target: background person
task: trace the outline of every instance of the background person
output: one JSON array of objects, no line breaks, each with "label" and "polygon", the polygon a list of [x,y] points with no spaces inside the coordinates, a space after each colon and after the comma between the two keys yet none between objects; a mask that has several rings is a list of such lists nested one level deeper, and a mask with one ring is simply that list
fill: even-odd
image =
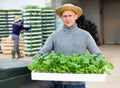
[{"label": "background person", "polygon": [[13,24],[12,25],[12,37],[14,44],[12,52],[12,58],[15,59],[15,53],[16,55],[16,52],[18,57],[16,58],[22,58],[21,53],[20,55],[19,44],[19,38],[21,30],[27,30],[32,29],[32,28],[31,24],[30,27],[25,27],[23,26],[24,22],[24,20],[19,16],[15,16],[15,20]]},{"label": "background person", "polygon": [[[88,50],[91,54],[102,55],[101,51],[100,51],[91,35],[90,34],[90,33],[77,27],[76,20],[76,19],[82,15],[82,9],[79,7],[72,4],[65,4],[57,9],[56,10],[56,14],[61,18],[64,23],[63,28],[60,30],[58,30],[51,34],[46,41],[43,47],[39,52],[39,54],[44,55],[42,54],[51,53],[51,51],[54,51],[56,53],[61,53],[65,55],[68,54],[78,53],[82,54],[86,52]],[[85,83],[83,82],[54,82],[54,88],[85,88]]]}]

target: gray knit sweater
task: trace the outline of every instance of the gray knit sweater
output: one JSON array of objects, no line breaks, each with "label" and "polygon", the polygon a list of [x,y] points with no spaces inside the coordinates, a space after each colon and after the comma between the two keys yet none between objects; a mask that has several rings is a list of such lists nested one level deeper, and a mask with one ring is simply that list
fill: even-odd
[{"label": "gray knit sweater", "polygon": [[56,53],[61,53],[65,55],[65,54],[80,53],[82,54],[86,52],[87,49],[91,54],[101,55],[102,54],[98,47],[97,46],[94,40],[90,34],[88,32],[81,29],[77,27],[77,24],[76,24],[71,27],[66,27],[64,24],[63,29],[55,31],[56,32],[52,33],[46,41],[45,45],[43,47],[39,52],[40,54],[44,54],[49,53],[53,50]]},{"label": "gray knit sweater", "polygon": [[[55,32],[50,35],[46,41],[45,45],[43,47],[39,52],[39,54],[43,54],[50,53],[52,51],[54,51],[56,53],[61,53],[65,55],[65,54],[80,53],[82,54],[86,52],[87,49],[90,53],[98,55],[102,55],[101,51],[100,51],[95,42],[91,36],[88,32],[81,29],[77,27],[77,24],[76,24],[71,27],[66,27],[64,24],[63,29],[55,31]],[[73,83],[73,85],[84,84],[84,82],[61,82],[64,84],[68,84],[72,85]]]}]

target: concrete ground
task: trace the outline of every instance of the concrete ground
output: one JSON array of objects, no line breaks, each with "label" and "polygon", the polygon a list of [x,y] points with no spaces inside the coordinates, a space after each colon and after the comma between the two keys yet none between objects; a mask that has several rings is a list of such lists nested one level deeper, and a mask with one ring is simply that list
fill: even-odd
[{"label": "concrete ground", "polygon": [[[111,75],[107,75],[106,77],[106,81],[104,82],[86,82],[86,88],[119,88],[120,86],[120,59],[119,61],[120,57],[120,45],[103,45],[98,47],[100,48],[100,49],[110,62],[112,62],[115,67],[115,69],[111,71]],[[31,86],[33,85],[28,85],[28,87],[27,86],[27,84],[25,88],[39,88],[43,88],[43,87],[38,87],[40,86],[36,87],[35,86],[36,84],[36,86],[41,84],[38,83],[40,82],[36,83],[33,83],[34,86],[33,87]],[[11,55],[3,55],[1,52],[0,57],[2,57],[6,59],[11,59]],[[32,58],[32,56],[23,56],[25,57],[20,59],[22,60],[31,60]],[[45,86],[44,88],[47,88]]]}]

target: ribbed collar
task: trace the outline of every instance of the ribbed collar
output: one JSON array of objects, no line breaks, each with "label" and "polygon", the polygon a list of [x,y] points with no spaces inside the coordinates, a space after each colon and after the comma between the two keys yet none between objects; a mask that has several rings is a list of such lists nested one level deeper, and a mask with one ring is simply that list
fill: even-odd
[{"label": "ribbed collar", "polygon": [[79,30],[78,29],[76,22],[73,26],[69,27],[68,27],[64,25],[63,27],[63,31],[65,31],[67,33],[71,33],[77,31],[75,30]]}]

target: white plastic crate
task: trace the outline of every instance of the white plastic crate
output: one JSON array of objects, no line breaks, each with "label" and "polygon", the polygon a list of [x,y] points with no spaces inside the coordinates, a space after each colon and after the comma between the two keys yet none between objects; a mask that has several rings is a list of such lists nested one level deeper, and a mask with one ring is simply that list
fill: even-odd
[{"label": "white plastic crate", "polygon": [[76,74],[62,73],[43,73],[32,71],[31,74],[31,79],[33,80],[37,80],[52,81],[74,81],[78,82],[82,81],[86,82],[90,82],[95,81],[93,82],[98,82],[102,81],[102,82],[106,81],[106,74]]}]

